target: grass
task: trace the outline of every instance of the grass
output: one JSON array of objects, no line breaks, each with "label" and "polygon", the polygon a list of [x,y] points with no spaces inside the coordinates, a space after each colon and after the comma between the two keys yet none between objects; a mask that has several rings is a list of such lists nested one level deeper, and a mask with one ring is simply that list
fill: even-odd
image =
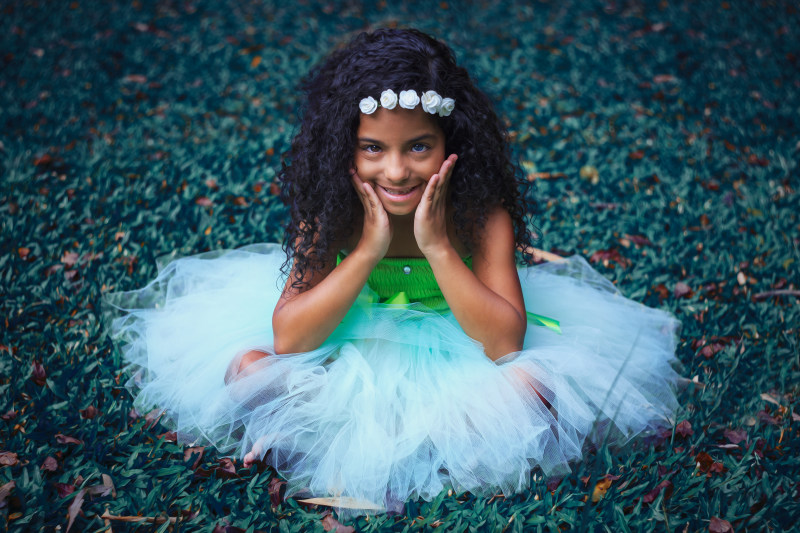
[{"label": "grass", "polygon": [[[530,205],[543,249],[585,255],[631,298],[674,312],[683,323],[678,353],[686,377],[697,381],[680,394],[682,411],[672,434],[635,442],[623,450],[592,452],[564,479],[533,477],[530,491],[505,498],[443,493],[432,502],[407,501],[404,514],[360,517],[347,524],[360,531],[556,531],[564,529],[610,531],[776,531],[792,529],[800,517],[800,453],[797,397],[800,392],[798,162],[800,155],[800,10],[790,1],[604,2],[381,2],[307,1],[291,7],[265,1],[57,2],[9,0],[0,7],[0,311],[0,516],[7,531],[73,530],[321,531],[337,525],[324,509],[280,498],[280,482],[270,470],[247,469],[208,450],[186,450],[159,422],[132,412],[120,358],[102,332],[101,294],[143,286],[155,274],[155,258],[280,239],[285,214],[272,188],[275,170],[297,124],[295,86],[307,69],[340,40],[361,29],[394,24],[416,26],[448,41],[508,121],[514,149],[531,182]],[[109,517],[149,517],[150,522],[125,521]]]}]

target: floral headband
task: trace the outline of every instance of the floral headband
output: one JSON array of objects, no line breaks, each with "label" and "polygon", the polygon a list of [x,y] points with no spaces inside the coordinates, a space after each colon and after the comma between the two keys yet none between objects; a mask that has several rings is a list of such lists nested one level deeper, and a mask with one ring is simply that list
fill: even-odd
[{"label": "floral headband", "polygon": [[413,109],[421,102],[424,111],[431,114],[437,114],[442,117],[449,116],[453,110],[455,105],[454,99],[441,97],[436,91],[430,90],[423,93],[421,97],[413,90],[405,90],[400,92],[399,97],[392,89],[386,89],[381,94],[379,102],[370,96],[362,99],[359,104],[360,111],[365,114],[373,114],[379,106],[390,110],[395,108],[399,102],[400,107],[411,110]]}]

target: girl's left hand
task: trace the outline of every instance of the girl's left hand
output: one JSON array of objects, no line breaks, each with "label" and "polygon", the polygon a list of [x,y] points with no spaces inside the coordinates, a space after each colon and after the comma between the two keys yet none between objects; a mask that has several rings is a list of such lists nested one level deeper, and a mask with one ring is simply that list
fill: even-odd
[{"label": "girl's left hand", "polygon": [[452,154],[443,162],[439,172],[433,175],[427,184],[422,199],[416,209],[414,221],[414,233],[417,244],[424,255],[428,254],[444,246],[450,245],[447,229],[448,186],[451,173],[457,159],[457,154]]}]

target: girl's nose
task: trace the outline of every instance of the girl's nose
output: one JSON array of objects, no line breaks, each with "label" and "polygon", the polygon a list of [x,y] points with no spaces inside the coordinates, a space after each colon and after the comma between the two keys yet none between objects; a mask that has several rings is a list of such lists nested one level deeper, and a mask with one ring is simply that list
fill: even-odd
[{"label": "girl's nose", "polygon": [[399,154],[393,154],[386,158],[386,164],[384,171],[386,178],[392,181],[401,181],[407,178],[407,168],[405,158]]}]

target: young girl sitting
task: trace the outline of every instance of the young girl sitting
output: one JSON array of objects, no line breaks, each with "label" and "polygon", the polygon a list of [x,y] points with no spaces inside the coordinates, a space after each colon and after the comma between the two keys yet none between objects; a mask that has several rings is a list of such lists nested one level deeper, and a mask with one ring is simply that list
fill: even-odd
[{"label": "young girl sitting", "polygon": [[677,374],[673,371],[676,319],[626,299],[580,257],[517,269],[515,250],[531,251],[522,198],[503,128],[490,103],[445,45],[415,30],[382,30],[360,35],[313,70],[304,85],[307,100],[299,129],[280,173],[282,196],[292,215],[283,245],[259,245],[180,259],[167,265],[147,288],[109,298],[125,312],[111,327],[135,373],[138,407],[159,406],[182,442],[200,441],[252,461],[265,460],[288,480],[288,493],[326,497],[347,513],[399,508],[408,497],[431,499],[446,487],[480,494],[516,492],[528,487],[531,469],[562,475],[588,442],[615,444],[672,422]]}]

